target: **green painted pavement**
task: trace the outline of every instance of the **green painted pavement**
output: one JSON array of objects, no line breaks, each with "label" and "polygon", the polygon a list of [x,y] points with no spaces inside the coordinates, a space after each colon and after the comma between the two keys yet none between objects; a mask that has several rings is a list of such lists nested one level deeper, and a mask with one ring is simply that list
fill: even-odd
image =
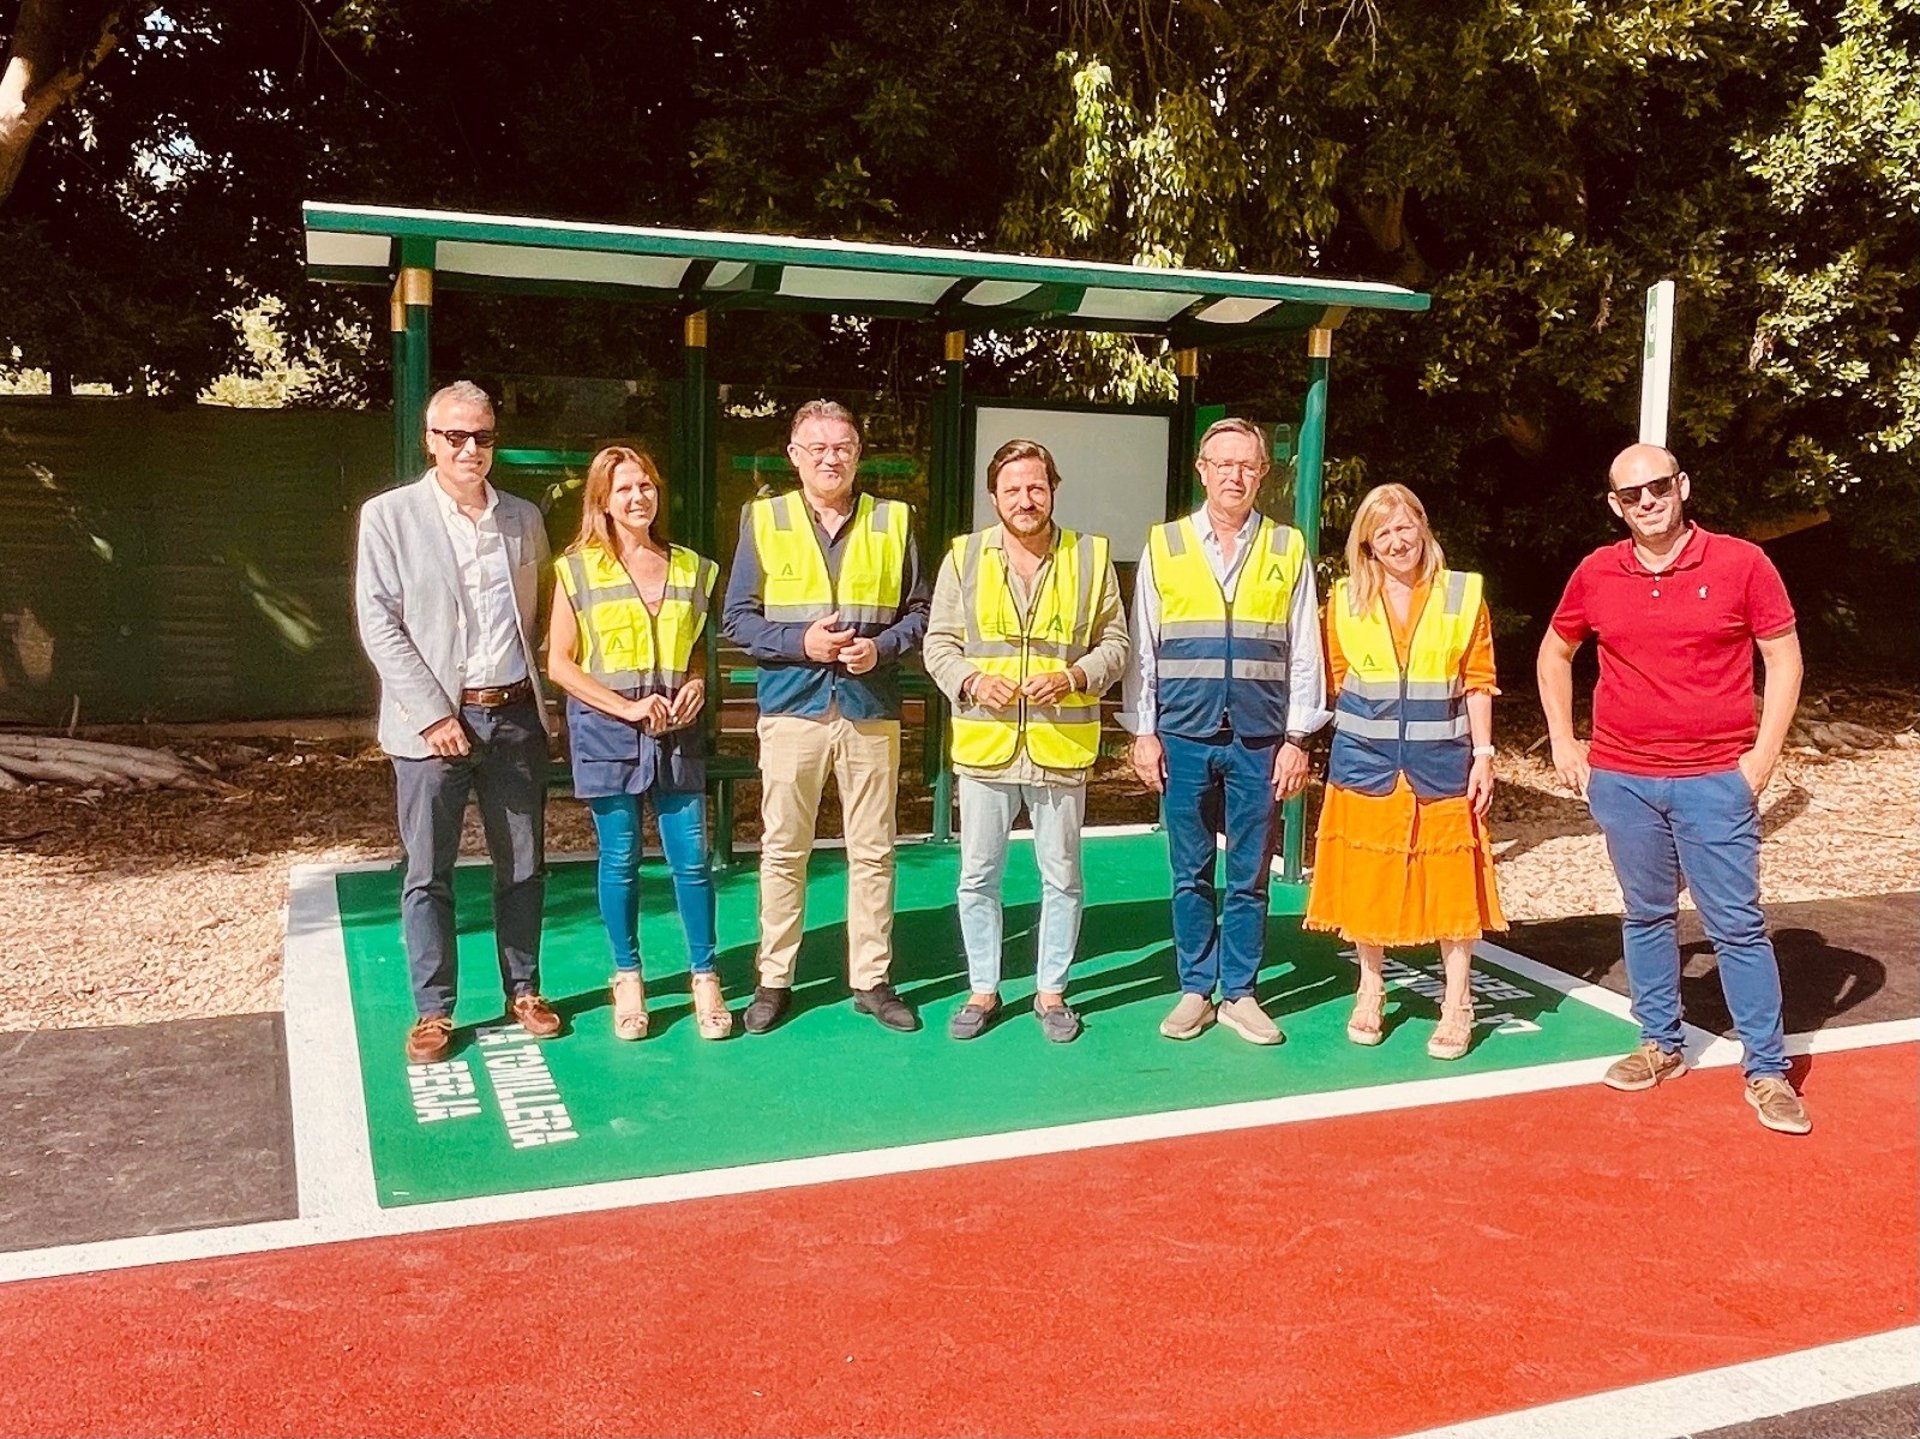
[{"label": "green painted pavement", "polygon": [[[1467,1058],[1445,1065],[1424,1054],[1436,1002],[1403,986],[1389,1007],[1387,1041],[1367,1051],[1343,1037],[1356,973],[1334,938],[1301,932],[1294,918],[1274,916],[1260,994],[1289,1037],[1286,1045],[1262,1050],[1217,1027],[1188,1044],[1164,1040],[1155,1028],[1175,995],[1164,838],[1154,834],[1088,837],[1086,858],[1090,896],[1070,997],[1087,1021],[1084,1036],[1068,1047],[1046,1044],[1029,1012],[1038,883],[1029,843],[1016,843],[1006,877],[1009,985],[1005,1020],[973,1043],[950,1042],[943,1028],[968,989],[954,908],[958,847],[911,843],[899,849],[895,984],[927,1022],[919,1034],[895,1035],[850,1008],[843,979],[844,858],[835,850],[815,854],[799,982],[790,1018],[772,1034],[701,1042],[690,1019],[684,947],[664,870],[651,859],[643,870],[643,935],[654,1029],[647,1041],[627,1045],[611,1037],[607,947],[597,914],[591,863],[555,864],[547,901],[542,987],[570,1025],[564,1037],[538,1045],[501,1023],[485,866],[459,869],[461,1041],[446,1066],[408,1068],[400,1043],[413,1014],[392,870],[337,876],[379,1203],[392,1206],[684,1172],[1533,1065],[1624,1052],[1636,1035],[1628,1023],[1492,965],[1479,970],[1480,1038]],[[720,971],[736,1010],[752,989],[757,877],[746,867],[719,878]],[[1437,956],[1414,953],[1400,979],[1437,982]]]}]

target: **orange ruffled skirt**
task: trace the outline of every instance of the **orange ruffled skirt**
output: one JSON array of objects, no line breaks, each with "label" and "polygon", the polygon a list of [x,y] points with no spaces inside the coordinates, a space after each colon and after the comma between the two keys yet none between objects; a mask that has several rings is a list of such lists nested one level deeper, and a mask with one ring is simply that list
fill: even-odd
[{"label": "orange ruffled skirt", "polygon": [[1398,947],[1468,937],[1507,926],[1499,904],[1489,835],[1484,822],[1474,816],[1465,797],[1425,801],[1414,794],[1403,774],[1389,795],[1371,796],[1333,785],[1326,786],[1318,827],[1315,858],[1304,926],[1337,933],[1349,942]]}]

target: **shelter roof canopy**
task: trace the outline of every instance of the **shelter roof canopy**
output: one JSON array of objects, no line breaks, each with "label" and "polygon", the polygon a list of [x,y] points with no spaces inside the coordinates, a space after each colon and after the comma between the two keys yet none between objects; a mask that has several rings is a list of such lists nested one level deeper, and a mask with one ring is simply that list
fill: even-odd
[{"label": "shelter roof canopy", "polygon": [[428,266],[442,289],[621,298],[699,309],[781,309],[918,319],[966,330],[1089,329],[1163,336],[1180,347],[1226,343],[1318,325],[1334,309],[1427,310],[1426,294],[1373,282],[1147,267],[913,246],[545,220],[451,212],[308,202],[304,207],[307,273],[323,281],[391,285],[402,263]]}]

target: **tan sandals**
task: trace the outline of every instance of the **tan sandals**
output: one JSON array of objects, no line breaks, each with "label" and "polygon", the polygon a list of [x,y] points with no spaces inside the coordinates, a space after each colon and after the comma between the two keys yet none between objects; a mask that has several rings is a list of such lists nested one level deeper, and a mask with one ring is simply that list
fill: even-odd
[{"label": "tan sandals", "polygon": [[612,991],[614,1012],[613,1025],[615,1037],[624,1041],[637,1041],[646,1037],[650,1025],[643,980],[638,972],[617,972],[613,980]]},{"label": "tan sandals", "polygon": [[719,1040],[728,1037],[733,1029],[733,1015],[725,1004],[718,976],[711,972],[692,974],[691,987],[698,1031],[702,1039]]},{"label": "tan sandals", "polygon": [[1466,1004],[1457,1005],[1443,1004],[1441,1019],[1427,1045],[1429,1057],[1440,1060],[1455,1060],[1466,1054],[1471,1044],[1476,1012],[1470,999]]},{"label": "tan sandals", "polygon": [[1383,1040],[1385,993],[1384,988],[1370,994],[1363,990],[1357,994],[1354,1009],[1347,1026],[1347,1036],[1350,1042],[1364,1046],[1378,1046]]},{"label": "tan sandals", "polygon": [[[618,972],[612,982],[614,1037],[624,1041],[639,1041],[647,1036],[650,1026],[643,980],[637,972]],[[718,976],[712,973],[696,973],[691,978],[692,997],[698,1031],[702,1039],[717,1040],[727,1038],[733,1030],[733,1015],[725,1004]]]}]

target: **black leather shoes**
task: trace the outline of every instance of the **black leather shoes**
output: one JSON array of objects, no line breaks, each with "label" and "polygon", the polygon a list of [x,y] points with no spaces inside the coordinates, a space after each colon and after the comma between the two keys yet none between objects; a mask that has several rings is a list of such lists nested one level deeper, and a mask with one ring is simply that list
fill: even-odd
[{"label": "black leather shoes", "polygon": [[762,1034],[772,1029],[787,1014],[791,1001],[791,989],[756,986],[753,999],[744,1012],[743,1027],[748,1034]]},{"label": "black leather shoes", "polygon": [[853,1002],[856,1009],[874,1017],[885,1027],[900,1032],[912,1032],[920,1029],[920,1022],[916,1014],[895,992],[891,985],[883,982],[869,989],[853,991]]}]

